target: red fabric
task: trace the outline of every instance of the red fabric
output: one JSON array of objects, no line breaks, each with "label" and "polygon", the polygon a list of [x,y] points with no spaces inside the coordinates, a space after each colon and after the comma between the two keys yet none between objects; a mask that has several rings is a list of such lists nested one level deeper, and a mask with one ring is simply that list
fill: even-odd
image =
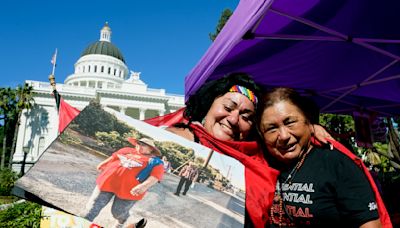
[{"label": "red fabric", "polygon": [[67,103],[61,98],[60,98],[59,117],[59,124],[58,129],[59,133],[63,132],[64,130],[68,125],[80,112],[79,110],[73,107]]},{"label": "red fabric", "polygon": [[379,191],[373,178],[368,169],[362,161],[361,159],[351,152],[348,149],[338,142],[333,140],[327,139],[335,148],[352,159],[364,172],[368,179],[375,194],[376,199],[378,207],[378,209],[380,220],[382,224],[382,227],[387,228],[391,228],[393,227],[391,221],[390,222],[390,217],[386,209],[383,201],[380,195]]},{"label": "red fabric", "polygon": [[183,123],[187,122],[185,118],[183,117],[183,113],[185,109],[186,108],[181,108],[181,109],[163,116],[159,116],[145,120],[143,121],[154,126],[170,126],[176,123]]},{"label": "red fabric", "polygon": [[[104,166],[103,170],[97,178],[96,183],[98,187],[101,191],[112,192],[120,198],[130,200],[140,200],[144,197],[145,193],[138,195],[133,195],[129,193],[131,189],[141,183],[135,178],[145,167],[146,167],[149,161],[150,157],[138,153],[136,149],[129,147],[125,147],[113,153],[111,160],[107,162]],[[151,172],[150,175],[160,180],[162,177],[164,172],[163,165],[161,164],[154,167]]]},{"label": "red fabric", "polygon": [[[269,218],[269,212],[274,195],[276,183],[279,172],[268,165],[263,156],[262,149],[258,146],[257,142],[238,142],[218,140],[206,132],[204,128],[197,124],[190,124],[194,132],[199,138],[201,144],[214,150],[232,157],[241,162],[245,167],[246,201],[245,199],[246,208],[255,227],[258,228],[264,227]],[[146,120],[146,122],[156,126],[170,126],[176,123],[188,121],[186,121],[183,117],[184,108],[167,115]]]},{"label": "red fabric", "polygon": [[279,172],[269,166],[264,157],[261,149],[256,142],[248,142],[226,141],[216,139],[205,131],[205,130],[202,126],[195,124],[191,124],[192,129],[199,138],[202,145],[206,146],[212,149],[232,157],[241,162],[245,167],[246,200],[246,208],[251,219],[255,227],[264,227],[269,218],[269,213],[275,190],[277,179]]}]

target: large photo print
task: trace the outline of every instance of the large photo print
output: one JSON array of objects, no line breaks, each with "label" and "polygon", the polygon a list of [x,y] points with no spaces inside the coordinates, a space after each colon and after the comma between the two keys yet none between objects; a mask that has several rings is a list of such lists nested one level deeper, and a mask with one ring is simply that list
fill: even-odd
[{"label": "large photo print", "polygon": [[49,147],[27,174],[17,181],[16,186],[54,207],[79,216],[104,227],[110,227],[120,224],[133,224],[143,219],[147,220],[147,227],[244,227],[244,167],[236,160],[162,129],[131,118],[111,109],[103,108],[96,102],[91,102],[71,123]]}]

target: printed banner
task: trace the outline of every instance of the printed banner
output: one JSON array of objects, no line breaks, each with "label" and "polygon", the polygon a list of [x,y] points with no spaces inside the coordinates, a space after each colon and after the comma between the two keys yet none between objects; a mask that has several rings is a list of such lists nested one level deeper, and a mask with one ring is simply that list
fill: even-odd
[{"label": "printed banner", "polygon": [[[34,166],[20,179],[16,183],[17,187],[23,189],[48,204],[72,214],[77,215],[103,227],[110,227],[121,224],[147,223],[146,227],[243,227],[244,222],[245,188],[243,165],[236,160],[162,129],[134,119],[108,108],[102,109],[100,105],[93,103],[82,111],[49,147]],[[57,214],[42,223],[61,224],[88,224],[75,218],[60,220],[61,216]],[[46,213],[57,213],[46,208]]]}]

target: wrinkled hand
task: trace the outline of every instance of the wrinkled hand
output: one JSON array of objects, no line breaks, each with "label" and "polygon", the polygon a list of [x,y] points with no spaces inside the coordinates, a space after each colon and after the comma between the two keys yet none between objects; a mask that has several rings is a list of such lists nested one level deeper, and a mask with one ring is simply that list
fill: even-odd
[{"label": "wrinkled hand", "polygon": [[313,132],[316,139],[322,143],[327,144],[329,144],[331,150],[333,149],[333,145],[330,144],[327,140],[327,139],[334,140],[334,139],[322,126],[318,125],[313,125],[314,132]]},{"label": "wrinkled hand", "polygon": [[130,193],[134,196],[135,196],[145,193],[147,190],[147,186],[142,184],[140,184],[136,186],[131,189]]}]

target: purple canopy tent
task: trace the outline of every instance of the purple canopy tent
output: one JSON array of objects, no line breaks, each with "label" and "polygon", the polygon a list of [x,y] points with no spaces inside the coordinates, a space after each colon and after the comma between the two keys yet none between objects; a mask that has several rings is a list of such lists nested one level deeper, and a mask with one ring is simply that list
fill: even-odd
[{"label": "purple canopy tent", "polygon": [[204,82],[218,78],[230,72],[245,72],[253,75],[255,81],[265,87],[282,86],[294,88],[305,94],[311,95],[321,107],[322,112],[350,114],[354,111],[371,112],[381,116],[400,116],[400,1],[390,0],[379,2],[367,0],[242,0],[217,38],[199,62],[185,79],[186,96],[195,92]]}]

